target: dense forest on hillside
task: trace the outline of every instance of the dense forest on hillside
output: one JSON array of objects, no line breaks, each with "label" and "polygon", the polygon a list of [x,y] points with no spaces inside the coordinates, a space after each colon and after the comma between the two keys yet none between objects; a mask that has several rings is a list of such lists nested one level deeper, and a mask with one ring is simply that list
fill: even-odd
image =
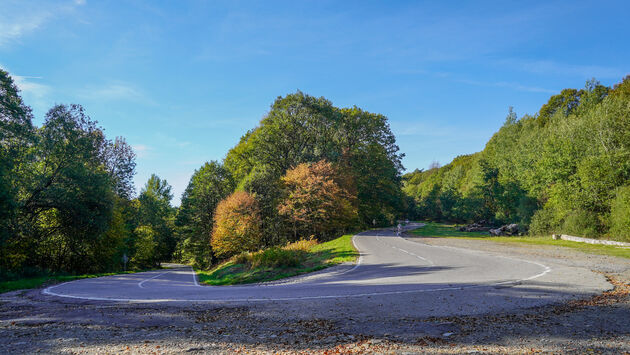
[{"label": "dense forest on hillside", "polygon": [[611,89],[594,80],[587,82],[584,89],[566,89],[551,97],[538,113],[518,118],[511,108],[503,126],[492,137],[481,152],[457,157],[449,165],[424,171],[418,170],[404,175],[404,192],[415,200],[415,213],[418,218],[459,222],[472,222],[485,221],[491,224],[517,223],[529,228],[530,234],[564,233],[592,237],[606,237],[619,240],[630,240],[630,75]]},{"label": "dense forest on hillside", "polygon": [[31,110],[23,101],[12,79],[6,71],[0,70],[0,280],[50,273],[88,273],[123,270],[123,255],[129,257],[129,268],[150,268],[162,261],[176,260],[205,268],[236,254],[304,239],[328,240],[354,228],[390,224],[408,209],[402,189],[402,157],[385,117],[356,108],[336,108],[325,98],[316,98],[299,92],[278,98],[258,126],[246,133],[223,161],[210,161],[195,171],[183,195],[180,208],[172,207],[171,185],[154,174],[137,195],[132,184],[136,164],[134,152],[123,138],[107,139],[104,132],[79,105],[56,105],[48,111],[40,128],[34,125]]}]

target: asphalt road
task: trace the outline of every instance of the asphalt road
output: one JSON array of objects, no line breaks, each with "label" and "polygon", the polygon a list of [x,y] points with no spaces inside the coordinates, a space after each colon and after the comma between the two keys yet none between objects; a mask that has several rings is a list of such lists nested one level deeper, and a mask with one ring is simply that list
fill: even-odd
[{"label": "asphalt road", "polygon": [[552,264],[531,259],[526,260],[492,253],[441,246],[433,246],[399,237],[391,229],[362,232],[352,239],[361,255],[358,263],[331,268],[315,274],[276,283],[238,286],[200,286],[191,267],[182,266],[163,270],[79,280],[52,286],[42,291],[46,297],[62,297],[67,300],[81,300],[127,302],[212,303],[290,303],[300,312],[323,305],[342,302],[353,307],[392,306],[392,313],[396,308],[402,314],[425,315],[469,314],[536,306],[590,296],[612,288],[602,275],[584,269]]}]

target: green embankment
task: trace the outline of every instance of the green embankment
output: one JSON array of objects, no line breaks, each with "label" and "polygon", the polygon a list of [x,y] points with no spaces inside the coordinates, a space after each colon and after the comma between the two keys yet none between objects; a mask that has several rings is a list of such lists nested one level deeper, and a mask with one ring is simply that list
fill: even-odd
[{"label": "green embankment", "polygon": [[236,257],[229,260],[208,271],[196,270],[200,283],[210,285],[227,285],[252,283],[276,280],[319,270],[342,263],[355,261],[359,254],[354,247],[352,241],[353,235],[348,234],[327,242],[308,246],[308,248],[300,250],[281,248],[271,248],[254,254],[253,258],[248,253],[250,260],[255,258],[256,262],[245,262],[243,257]]},{"label": "green embankment", "polygon": [[630,258],[630,249],[619,247],[604,245],[599,245],[584,243],[561,240],[554,240],[549,236],[502,237],[495,237],[483,232],[461,232],[456,229],[457,225],[431,222],[423,222],[427,225],[421,228],[411,231],[411,234],[424,237],[432,237],[453,238],[490,241],[508,244],[517,243],[535,245],[546,245],[570,248],[578,250],[587,253]]},{"label": "green embankment", "polygon": [[121,274],[125,274],[134,273],[142,271],[149,271],[147,270],[139,270],[135,271],[131,271],[112,273],[102,273],[78,275],[54,275],[23,278],[18,280],[4,281],[0,281],[0,293],[18,290],[37,288],[46,285],[86,278],[91,278]]}]

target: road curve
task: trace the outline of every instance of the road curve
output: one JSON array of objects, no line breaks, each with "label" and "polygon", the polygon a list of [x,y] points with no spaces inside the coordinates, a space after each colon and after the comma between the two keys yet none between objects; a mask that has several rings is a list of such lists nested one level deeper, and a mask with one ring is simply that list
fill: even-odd
[{"label": "road curve", "polygon": [[603,277],[587,270],[544,264],[535,260],[527,260],[501,255],[455,248],[431,246],[397,236],[392,230],[374,230],[358,234],[352,239],[361,255],[356,265],[345,265],[285,282],[253,285],[231,286],[200,286],[190,266],[139,273],[78,280],[48,287],[41,292],[47,296],[81,300],[129,302],[213,302],[217,303],[286,301],[353,300],[364,298],[386,300],[404,304],[409,298],[428,307],[444,294],[457,295],[458,302],[484,303],[485,309],[527,307],[596,294],[611,288]]}]

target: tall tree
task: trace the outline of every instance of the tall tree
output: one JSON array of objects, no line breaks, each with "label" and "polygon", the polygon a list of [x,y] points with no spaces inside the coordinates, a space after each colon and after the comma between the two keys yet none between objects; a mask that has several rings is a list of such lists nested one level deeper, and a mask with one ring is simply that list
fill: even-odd
[{"label": "tall tree", "polygon": [[190,262],[201,267],[206,267],[212,263],[214,258],[210,242],[214,223],[214,216],[217,204],[235,190],[235,183],[229,171],[216,161],[203,164],[201,168],[195,171],[182,197],[182,203],[177,215],[176,223],[178,227],[179,243],[177,252],[183,261]]},{"label": "tall tree", "polygon": [[161,179],[157,175],[153,174],[142,189],[138,198],[139,204],[138,214],[139,224],[150,229],[144,228],[142,237],[146,239],[148,235],[152,235],[155,240],[156,247],[152,249],[156,254],[155,259],[161,261],[166,261],[170,260],[176,246],[176,241],[174,233],[174,218],[175,210],[170,204],[173,196],[171,192],[171,187],[165,179]]}]

